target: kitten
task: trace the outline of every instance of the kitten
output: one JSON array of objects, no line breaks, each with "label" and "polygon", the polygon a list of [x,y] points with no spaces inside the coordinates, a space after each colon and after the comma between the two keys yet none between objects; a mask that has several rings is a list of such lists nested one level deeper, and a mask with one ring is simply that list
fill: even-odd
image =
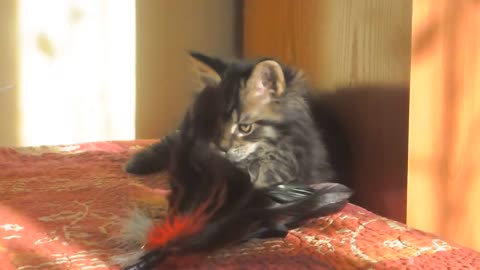
[{"label": "kitten", "polygon": [[[193,51],[191,56],[203,87],[215,87],[225,92],[225,99],[222,128],[212,142],[212,147],[221,153],[239,167],[248,172],[255,186],[262,187],[294,181],[304,182],[328,182],[334,180],[336,175],[330,163],[327,151],[321,136],[314,123],[308,101],[308,92],[301,73],[285,66],[272,59],[264,59],[254,62],[239,60],[228,61],[207,56]],[[173,133],[160,142],[135,155],[126,165],[126,172],[140,174],[155,172],[166,168],[171,141],[175,139],[177,133]]]},{"label": "kitten", "polygon": [[179,133],[171,145],[171,157],[168,168],[171,191],[168,196],[168,213],[163,222],[155,223],[146,215],[137,210],[131,214],[131,218],[127,219],[119,240],[121,245],[127,248],[125,254],[116,257],[115,262],[125,266],[124,270],[145,270],[154,268],[173,255],[178,258],[189,255],[213,252],[226,247],[246,242],[252,239],[285,238],[289,231],[302,225],[310,219],[330,215],[339,211],[347,204],[353,192],[345,186],[335,183],[327,183],[312,185],[294,183],[275,185],[262,189],[257,188],[251,183],[249,174],[209,147],[209,143],[216,140],[217,132],[223,130],[225,93],[221,88],[207,86],[197,97],[187,111]]}]

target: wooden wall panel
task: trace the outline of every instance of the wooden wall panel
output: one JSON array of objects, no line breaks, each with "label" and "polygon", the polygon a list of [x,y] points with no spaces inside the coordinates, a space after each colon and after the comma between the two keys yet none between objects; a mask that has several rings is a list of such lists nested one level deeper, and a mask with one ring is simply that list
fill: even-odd
[{"label": "wooden wall panel", "polygon": [[260,0],[244,0],[244,53],[245,57],[270,56],[280,57],[285,63],[298,66],[305,70],[314,86],[322,88],[363,84],[394,84],[407,86],[409,82],[411,19],[411,1],[357,0]]},{"label": "wooden wall panel", "polygon": [[440,235],[449,239],[480,250],[480,165],[480,144],[478,139],[480,132],[480,2],[471,0],[413,0],[413,27],[409,143],[408,171],[408,224]]},{"label": "wooden wall panel", "polygon": [[410,72],[411,24],[411,1],[357,0],[244,0],[244,57],[270,56],[275,57],[286,63],[303,69],[315,90],[323,94],[328,105],[336,112],[352,146],[352,163],[350,184],[356,191],[355,202],[375,212],[400,221],[406,221],[407,146],[408,138],[408,91]]}]

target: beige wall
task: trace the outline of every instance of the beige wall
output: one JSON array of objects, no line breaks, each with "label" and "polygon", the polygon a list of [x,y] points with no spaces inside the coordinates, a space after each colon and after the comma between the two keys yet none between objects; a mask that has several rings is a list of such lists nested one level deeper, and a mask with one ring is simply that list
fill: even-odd
[{"label": "beige wall", "polygon": [[136,134],[137,138],[154,138],[162,136],[175,127],[183,113],[189,101],[193,75],[188,62],[186,51],[191,49],[222,56],[233,56],[238,49],[239,42],[235,35],[237,26],[235,22],[237,1],[231,0],[177,0],[173,1],[165,0],[137,0],[137,85]]},{"label": "beige wall", "polygon": [[0,146],[14,146],[18,144],[18,137],[17,139],[18,130],[17,94],[17,43],[17,36],[16,32],[17,26],[16,18],[17,14],[16,9],[16,0],[2,0],[0,3],[0,35],[1,39],[0,46]]}]

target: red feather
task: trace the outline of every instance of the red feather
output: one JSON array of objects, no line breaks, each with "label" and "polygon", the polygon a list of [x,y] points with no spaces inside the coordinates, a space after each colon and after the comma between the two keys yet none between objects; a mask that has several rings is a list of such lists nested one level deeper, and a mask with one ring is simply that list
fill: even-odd
[{"label": "red feather", "polygon": [[205,223],[206,219],[204,216],[199,216],[195,213],[191,216],[176,216],[161,225],[158,225],[152,228],[148,235],[147,239],[146,248],[151,249],[162,247],[167,245],[171,241],[181,238],[193,235],[201,230]]},{"label": "red feather", "polygon": [[[201,231],[211,216],[223,205],[225,194],[225,186],[222,185],[222,187],[219,192],[212,192],[211,196],[206,201],[201,203],[191,214],[176,214],[174,209],[170,209],[170,213],[162,224],[155,225],[148,234],[145,246],[148,249],[153,249],[165,247],[170,243],[192,236]],[[213,210],[209,211],[207,210],[213,206]]]}]

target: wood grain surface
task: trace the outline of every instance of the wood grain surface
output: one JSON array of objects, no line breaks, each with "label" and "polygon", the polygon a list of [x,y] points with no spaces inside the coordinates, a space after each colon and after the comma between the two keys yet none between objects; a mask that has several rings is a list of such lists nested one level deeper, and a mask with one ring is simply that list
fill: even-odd
[{"label": "wood grain surface", "polygon": [[357,0],[260,0],[245,0],[244,5],[244,53],[245,57],[273,56],[280,57],[285,63],[303,68],[314,86],[324,89],[365,83],[369,84],[374,83],[408,85],[410,73],[411,1]]}]

